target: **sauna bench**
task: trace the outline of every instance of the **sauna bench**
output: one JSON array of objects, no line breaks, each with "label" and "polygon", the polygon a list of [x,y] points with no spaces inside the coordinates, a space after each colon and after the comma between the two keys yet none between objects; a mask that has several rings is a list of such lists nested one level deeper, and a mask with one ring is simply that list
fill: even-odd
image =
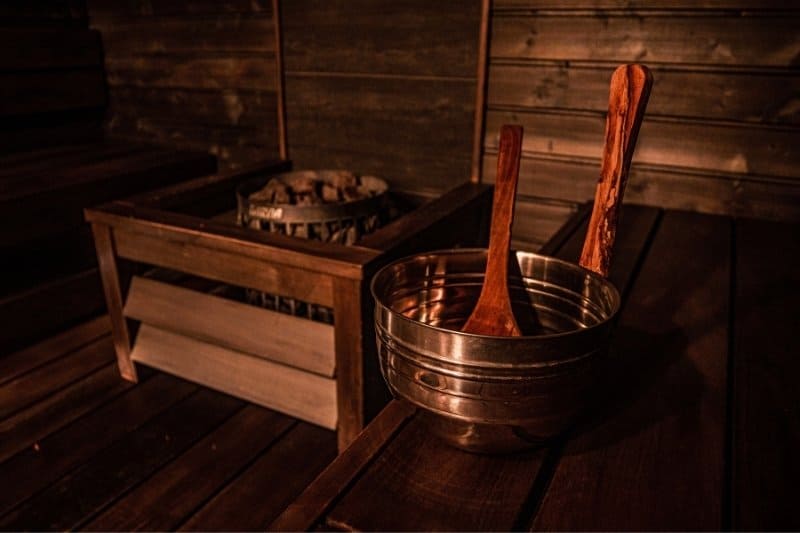
[{"label": "sauna bench", "polygon": [[[86,210],[86,219],[91,223],[121,375],[128,380],[137,381],[136,364],[148,365],[338,432],[339,449],[343,449],[390,398],[377,369],[369,279],[378,268],[392,260],[414,252],[458,245],[473,246],[485,244],[492,186],[467,183],[428,199],[396,194],[395,202],[404,205],[403,215],[350,246],[302,239],[235,225],[236,187],[245,180],[291,170],[289,161],[259,163],[237,171],[203,177],[160,190]],[[333,325],[260,308],[229,297],[230,293],[252,289],[333,308]]]},{"label": "sauna bench", "polygon": [[[414,406],[394,399],[272,525],[272,530],[360,530],[364,531],[471,530],[797,530],[800,526],[796,505],[795,483],[800,471],[800,390],[796,383],[800,370],[797,301],[800,272],[787,258],[799,256],[798,224],[739,219],[628,205],[624,206],[610,277],[623,293],[624,301],[612,346],[607,395],[586,423],[546,447],[506,456],[472,455],[447,446],[426,431]],[[586,229],[585,209],[548,243],[542,253],[576,261]]]}]

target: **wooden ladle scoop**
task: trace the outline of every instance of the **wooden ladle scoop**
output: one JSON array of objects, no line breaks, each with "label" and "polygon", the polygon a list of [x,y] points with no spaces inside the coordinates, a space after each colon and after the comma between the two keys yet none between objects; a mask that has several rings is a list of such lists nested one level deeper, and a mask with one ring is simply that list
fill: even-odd
[{"label": "wooden ladle scoop", "polygon": [[484,283],[477,303],[466,323],[462,328],[463,332],[483,335],[504,336],[520,336],[521,332],[512,310],[508,287],[508,266],[515,197],[518,179],[522,142],[523,130],[521,126],[504,125],[501,130],[490,230],[490,234]]},{"label": "wooden ladle scoop", "polygon": [[591,216],[579,263],[583,267],[593,271],[604,277],[608,277],[612,250],[615,238],[620,208],[639,129],[643,119],[653,79],[649,70],[643,65],[632,64],[619,66],[612,75],[610,86],[609,105],[605,131],[605,143],[602,158],[601,171],[596,190],[593,210]]}]

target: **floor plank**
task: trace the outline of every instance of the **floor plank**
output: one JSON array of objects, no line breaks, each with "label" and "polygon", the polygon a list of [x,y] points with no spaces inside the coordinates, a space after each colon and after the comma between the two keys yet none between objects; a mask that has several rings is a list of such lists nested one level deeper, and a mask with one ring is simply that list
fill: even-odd
[{"label": "floor plank", "polygon": [[294,420],[282,414],[253,405],[248,405],[182,455],[137,487],[129,494],[81,529],[96,531],[128,531],[139,530],[162,531],[173,530],[187,518],[198,507],[211,497],[262,451],[278,439],[294,424]]},{"label": "floor plank", "polygon": [[91,461],[78,467],[1,519],[0,526],[7,529],[60,530],[79,528],[85,520],[89,519],[176,457],[243,407],[242,401],[204,388],[174,405],[122,439],[118,440],[93,457]]},{"label": "floor plank", "polygon": [[736,239],[735,330],[733,360],[734,384],[732,462],[732,530],[800,530],[800,516],[790,495],[796,491],[796,481],[800,476],[800,457],[797,452],[797,444],[800,440],[800,393],[796,383],[800,368],[798,333],[800,326],[796,305],[800,276],[796,263],[787,259],[800,257],[800,244],[796,225],[740,219],[736,224]]},{"label": "floor plank", "polygon": [[0,386],[0,420],[89,374],[114,360],[113,349],[113,344],[110,336],[105,336],[62,357],[53,360]]},{"label": "floor plank", "polygon": [[140,426],[157,414],[198,389],[193,384],[165,375],[157,375],[62,429],[30,445],[20,453],[0,464],[0,479],[4,479],[4,486],[0,494],[0,517],[25,500],[52,483],[71,470],[91,460],[98,452]]},{"label": "floor plank", "polygon": [[665,215],[617,328],[627,330],[613,346],[613,366],[609,374],[609,399],[595,427],[587,428],[567,445],[533,523],[534,530],[653,530],[716,530],[721,529],[726,412],[726,374],[728,339],[731,222],[726,218],[671,212]]},{"label": "floor plank", "polygon": [[105,403],[133,386],[130,382],[123,380],[119,375],[116,365],[112,363],[101,368],[95,372],[6,419],[0,422],[0,463],[19,451]]},{"label": "floor plank", "polygon": [[334,432],[300,421],[281,440],[276,443],[240,476],[180,527],[184,531],[263,531],[336,456],[336,436]]},{"label": "floor plank", "polygon": [[7,382],[69,352],[79,348],[110,332],[110,322],[107,315],[103,315],[95,319],[91,320],[46,339],[34,345],[11,354],[0,356],[0,385]]}]

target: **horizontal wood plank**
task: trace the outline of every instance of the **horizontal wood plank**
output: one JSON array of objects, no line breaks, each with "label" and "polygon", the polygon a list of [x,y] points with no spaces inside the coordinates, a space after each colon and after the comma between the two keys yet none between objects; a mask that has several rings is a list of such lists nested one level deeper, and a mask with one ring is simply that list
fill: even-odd
[{"label": "horizontal wood plank", "polygon": [[152,325],[273,361],[330,377],[334,376],[335,362],[333,326],[265,309],[219,297],[140,277],[133,277],[124,308],[125,315]]},{"label": "horizontal wood plank", "polygon": [[795,30],[797,20],[780,14],[761,13],[744,18],[737,13],[706,13],[688,17],[676,15],[651,16],[642,18],[627,14],[599,17],[584,12],[577,16],[559,14],[549,15],[514,14],[507,16],[498,13],[493,22],[490,54],[492,58],[531,58],[568,61],[577,59],[622,62],[675,63],[714,65],[775,67],[792,67],[800,47]]},{"label": "horizontal wood plank", "polygon": [[336,384],[334,380],[288,367],[160,329],[148,324],[141,324],[130,356],[134,360],[202,384],[277,410],[330,429],[335,429],[337,420],[336,405]]},{"label": "horizontal wood plank", "polygon": [[577,210],[577,204],[572,203],[547,201],[525,197],[517,196],[512,233],[512,249],[537,252],[541,246],[557,232]]},{"label": "horizontal wood plank", "polygon": [[480,15],[480,2],[407,0],[389,3],[366,0],[337,0],[319,3],[311,0],[297,0],[282,3],[282,30],[284,37],[285,68],[287,73],[294,71],[376,73],[387,73],[420,76],[474,77],[477,67],[477,51]]},{"label": "horizontal wood plank", "polygon": [[739,9],[748,10],[785,9],[791,5],[785,0],[699,0],[695,1],[685,0],[494,0],[493,7],[499,11],[508,9],[513,10],[522,8],[536,10],[585,9],[621,9],[625,10],[638,9],[684,9],[688,10],[719,9]]},{"label": "horizontal wood plank", "polygon": [[274,22],[270,15],[264,16],[254,12],[246,16],[221,10],[212,16],[191,18],[191,23],[187,23],[186,14],[174,15],[160,15],[149,17],[118,17],[111,20],[97,19],[93,20],[93,26],[99,29],[103,36],[104,49],[107,55],[118,57],[136,57],[152,55],[195,53],[211,53],[218,54],[227,52],[261,54],[275,51]]},{"label": "horizontal wood plank", "polygon": [[184,89],[192,88],[211,89],[224,89],[229,88],[276,91],[276,74],[270,64],[274,62],[274,53],[266,52],[258,56],[234,57],[219,56],[208,54],[175,54],[168,56],[159,56],[125,57],[115,56],[106,58],[107,81],[112,88],[119,85]]},{"label": "horizontal wood plank", "polygon": [[[664,120],[647,117],[641,127],[634,158],[636,163],[677,167],[688,170],[772,176],[796,178],[796,169],[800,167],[800,155],[794,148],[800,141],[800,128],[720,124],[714,123]],[[526,133],[523,144],[523,151],[531,153],[554,154],[569,157],[601,157],[604,136],[605,116],[600,114],[582,114],[497,110],[488,112],[484,146],[493,152],[497,147],[497,135],[502,124],[517,123],[524,126]],[[751,142],[757,137],[760,142]]]},{"label": "horizontal wood plank", "polygon": [[333,302],[331,277],[315,273],[302,271],[295,267],[285,267],[259,259],[180,242],[122,230],[115,230],[116,253],[121,257],[154,265],[173,269],[223,282],[294,298],[307,302],[330,306]]},{"label": "horizontal wood plank", "polygon": [[93,17],[102,19],[118,17],[128,19],[135,16],[145,17],[167,15],[201,15],[223,13],[240,13],[269,15],[272,11],[272,0],[183,0],[179,2],[167,2],[145,3],[138,0],[87,0],[88,7]]},{"label": "horizontal wood plank", "polygon": [[[775,219],[800,220],[800,188],[790,180],[780,180],[768,177],[748,176],[733,174],[692,172],[663,166],[640,165],[635,162],[631,168],[630,176],[625,195],[627,201],[666,208],[690,210],[716,214],[728,214]],[[590,201],[599,175],[600,159],[583,159],[526,155],[521,162],[519,190],[521,194],[578,202]],[[488,181],[493,181],[496,156],[489,153],[484,159],[484,175]]]},{"label": "horizontal wood plank", "polygon": [[[711,71],[695,67],[682,68],[674,64],[655,64],[650,67],[654,77],[655,87],[648,102],[647,115],[683,117],[756,123],[787,124],[797,125],[800,121],[799,104],[800,78],[794,72],[768,72],[741,70]],[[606,112],[608,103],[608,87],[613,65],[599,64],[588,61],[570,61],[568,65],[561,62],[534,61],[494,61],[489,71],[488,105]]]}]

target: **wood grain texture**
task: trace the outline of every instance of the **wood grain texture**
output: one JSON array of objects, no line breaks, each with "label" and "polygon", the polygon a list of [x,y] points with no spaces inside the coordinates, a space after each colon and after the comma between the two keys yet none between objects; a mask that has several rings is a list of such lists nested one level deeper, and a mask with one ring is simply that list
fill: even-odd
[{"label": "wood grain texture", "polygon": [[92,231],[94,236],[100,274],[109,317],[111,322],[113,343],[121,376],[129,381],[136,382],[137,376],[136,369],[131,359],[131,338],[127,323],[123,314],[124,298],[122,292],[122,286],[127,280],[121,279],[117,258],[116,245],[110,227],[100,224],[92,224]]},{"label": "wood grain texture", "polygon": [[620,63],[644,61],[651,63],[685,63],[709,65],[788,67],[792,65],[800,45],[793,30],[797,22],[793,18],[767,12],[757,12],[746,20],[747,31],[742,31],[742,18],[737,14],[724,11],[705,13],[701,11],[692,16],[661,14],[640,18],[625,13],[614,16],[598,17],[584,12],[577,15],[554,14],[549,16],[509,15],[498,14],[493,21],[491,58],[531,58],[568,61],[574,59],[607,61]]},{"label": "wood grain texture", "polygon": [[594,206],[590,219],[586,238],[579,262],[582,267],[590,269],[604,277],[608,275],[620,211],[639,131],[645,112],[652,84],[652,75],[646,67],[639,65],[625,65],[617,68],[612,76],[601,168],[594,201]]},{"label": "wood grain texture", "polygon": [[[686,172],[693,170],[744,175],[751,174],[795,179],[798,157],[792,148],[800,136],[798,128],[777,126],[681,121],[653,118],[647,118],[642,126],[637,151],[637,162],[669,167]],[[599,157],[602,152],[604,115],[529,111],[525,110],[503,111],[490,111],[487,117],[487,129],[514,120],[529,129],[536,128],[525,140],[523,150],[527,153],[556,154],[569,157]],[[488,137],[485,144],[488,150],[496,148],[496,139]],[[764,143],[751,143],[752,138],[762,139]]]},{"label": "wood grain texture", "polygon": [[39,441],[39,448],[32,447],[20,452],[0,465],[4,479],[15,479],[15,484],[6,486],[0,494],[0,517],[32,495],[39,492],[72,470],[84,463],[125,434],[134,430],[148,420],[196,390],[194,386],[186,382],[164,375],[145,381],[88,415],[78,419],[73,423]]},{"label": "wood grain texture", "polygon": [[[731,225],[728,219],[667,212],[622,314],[613,348],[613,370],[609,371],[608,400],[598,412],[594,423],[567,444],[533,523],[534,529],[717,529],[721,528],[724,456],[727,337],[729,302]],[[677,268],[683,273],[679,278],[672,275]]]},{"label": "wood grain texture", "polygon": [[[242,407],[242,402],[208,390],[201,391],[170,407],[126,438],[115,442],[96,455],[91,462],[83,464],[0,519],[2,526],[9,529],[78,529],[86,518],[98,512],[148,477],[163,465],[181,454],[197,441],[229,418]],[[131,463],[136,464],[136,468],[128,468]]]},{"label": "wood grain texture", "polygon": [[[4,296],[0,301],[0,322],[6,326],[0,329],[0,353],[5,353],[31,344],[45,335],[56,333],[69,326],[96,316],[104,311],[105,305],[103,292],[97,269],[90,269]],[[32,316],[37,316],[36,322],[28,319]]]},{"label": "wood grain texture", "polygon": [[[429,530],[477,531],[482,530],[515,530],[517,516],[534,483],[543,455],[542,451],[502,456],[470,454],[450,447],[426,430],[419,419],[415,418],[395,437],[326,517],[326,527],[348,530]],[[364,505],[367,500],[381,504]]]},{"label": "wood grain texture", "polygon": [[41,399],[52,391],[63,387],[113,361],[110,351],[112,344],[110,338],[104,337],[97,342],[86,345],[76,350],[67,357],[59,358],[7,382],[0,387],[0,419],[5,418],[12,414]]},{"label": "wood grain texture", "polygon": [[[295,422],[290,418],[275,412],[252,405],[247,405],[169,464],[134,489],[122,499],[80,529],[90,531],[173,530],[190,516],[196,508],[223,487],[254,459],[283,435]],[[170,505],[164,505],[165,501],[174,502]]]},{"label": "wood grain texture", "polygon": [[134,277],[127,295],[124,310],[124,315],[155,326],[270,360],[329,377],[333,377],[335,367],[334,328],[330,325],[264,309],[223,298],[140,277]]},{"label": "wood grain texture", "polygon": [[792,530],[800,527],[794,505],[786,497],[795,491],[791,486],[800,471],[796,448],[800,435],[800,399],[792,378],[798,371],[797,315],[791,311],[797,293],[798,271],[785,259],[798,256],[797,225],[741,219],[735,222],[735,258],[734,311],[732,425],[732,476],[731,529]]},{"label": "wood grain texture", "polygon": [[390,3],[371,0],[342,1],[299,0],[282,3],[282,22],[285,39],[285,67],[288,74],[295,71],[318,72],[385,73],[416,76],[475,77],[480,13],[480,2],[461,2],[457,0],[448,0],[432,3],[421,0],[406,0]]},{"label": "wood grain texture", "polygon": [[133,2],[114,3],[97,0],[88,3],[93,26],[102,31],[105,41],[105,62],[112,104],[107,131],[118,137],[187,149],[209,151],[219,157],[223,168],[237,168],[249,161],[278,155],[280,139],[278,116],[281,77],[278,69],[277,24],[270,2],[214,2],[187,0],[156,5]]},{"label": "wood grain texture", "polygon": [[[800,189],[793,181],[764,176],[743,176],[731,173],[694,171],[689,169],[633,163],[626,197],[631,202],[672,209],[690,210],[714,214],[734,214],[743,216],[775,219],[800,220],[800,211],[798,201]],[[599,159],[577,159],[569,157],[536,155],[523,158],[521,165],[520,193],[524,195],[535,194],[546,198],[579,203],[592,198],[599,167]],[[489,171],[495,159],[494,155],[487,155],[484,161],[485,175],[490,178]]]},{"label": "wood grain texture", "polygon": [[141,324],[131,355],[132,359],[207,386],[314,423],[333,430],[337,423],[337,397],[335,380],[275,363],[154,327],[148,324]]},{"label": "wood grain texture", "polygon": [[391,3],[370,0],[323,2],[315,0],[284,2],[282,20],[285,50],[287,134],[290,154],[298,168],[347,168],[380,175],[395,188],[441,192],[471,178],[473,169],[473,146],[476,121],[483,114],[476,110],[481,19],[482,2],[428,2],[413,0]]},{"label": "wood grain texture", "polygon": [[[637,151],[637,161],[646,166],[633,170],[630,194],[633,201],[661,207],[780,219],[799,219],[794,203],[798,162],[791,147],[797,144],[797,85],[800,81],[793,67],[800,45],[790,27],[796,25],[800,12],[783,0],[767,2],[713,0],[697,3],[680,0],[658,3],[650,1],[572,0],[562,4],[536,0],[497,0],[494,4],[487,124],[487,130],[513,120],[528,127],[520,188],[523,193],[555,200],[580,202],[590,197],[589,193],[573,194],[581,186],[589,159],[599,157],[603,126],[605,77],[618,63],[645,62],[653,67],[655,89]],[[488,135],[483,143],[489,155],[484,161],[484,171],[491,181],[495,140]],[[535,183],[525,183],[534,174]]]},{"label": "wood grain texture", "polygon": [[268,527],[268,531],[291,531],[310,530],[319,522],[341,492],[345,490],[364,470],[382,450],[386,444],[407,422],[417,409],[406,402],[396,400],[391,402],[359,436],[354,443],[323,471],[307,489],[282,512]]},{"label": "wood grain texture", "polygon": [[226,530],[247,531],[264,530],[315,478],[336,456],[336,438],[334,433],[309,424],[300,422],[295,425],[276,443],[239,477],[228,485],[190,518],[179,527],[183,531],[217,531]]},{"label": "wood grain texture", "polygon": [[107,402],[131,387],[131,383],[120,379],[116,365],[108,364],[79,380],[56,392],[18,413],[0,422],[0,462],[5,460],[48,435]]},{"label": "wood grain texture", "polygon": [[[711,70],[675,64],[649,65],[657,82],[657,90],[652,94],[648,104],[648,116],[687,117],[710,120],[732,120],[755,124],[798,124],[800,117],[797,104],[800,79],[790,70],[747,69]],[[527,108],[574,110],[603,112],[607,105],[606,94],[609,66],[601,62],[575,60],[566,63],[550,60],[497,60],[493,62],[489,74],[488,104],[492,107],[515,106]]]},{"label": "wood grain texture", "polygon": [[521,126],[504,125],[501,129],[496,178],[493,196],[492,213],[485,276],[478,301],[462,328],[464,332],[482,335],[507,336],[521,336],[520,328],[512,311],[508,285],[510,245],[523,136],[523,130]]}]

